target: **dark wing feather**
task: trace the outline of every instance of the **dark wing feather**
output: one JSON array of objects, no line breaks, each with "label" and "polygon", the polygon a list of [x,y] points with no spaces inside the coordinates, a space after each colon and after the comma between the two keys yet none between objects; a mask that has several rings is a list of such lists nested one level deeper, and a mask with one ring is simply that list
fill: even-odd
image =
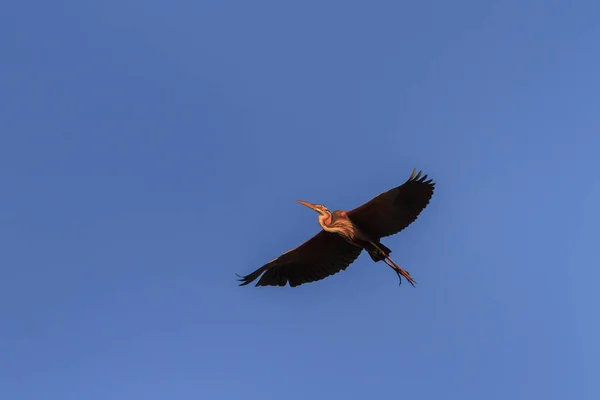
[{"label": "dark wing feather", "polygon": [[345,270],[360,254],[363,249],[349,243],[339,235],[322,230],[303,244],[283,254],[247,276],[241,277],[241,286],[249,284],[265,272],[255,286],[284,286],[288,283],[293,287],[309,282],[320,280],[335,274],[341,270]]},{"label": "dark wing feather", "polygon": [[375,240],[398,233],[415,221],[421,212],[428,204],[433,194],[435,183],[427,179],[427,175],[421,176],[421,171],[415,175],[416,168],[408,180],[403,184],[386,192],[380,194],[368,202],[348,212],[348,217],[360,229]]}]

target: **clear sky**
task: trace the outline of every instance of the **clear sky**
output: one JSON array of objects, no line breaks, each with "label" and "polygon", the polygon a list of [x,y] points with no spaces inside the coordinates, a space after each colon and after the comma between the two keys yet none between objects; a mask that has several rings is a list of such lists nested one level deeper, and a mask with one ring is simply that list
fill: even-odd
[{"label": "clear sky", "polygon": [[[0,18],[0,244],[0,397],[7,400],[256,399],[600,399],[598,208],[600,160],[600,3],[596,1],[273,1],[73,0],[5,2]],[[325,280],[295,288],[238,287],[235,273],[246,274],[319,232],[316,213],[296,203],[296,198],[324,204],[333,209],[350,209],[405,181],[416,166],[437,181],[435,196],[415,224],[384,242],[419,284],[399,286],[394,271],[363,254],[349,269]]]}]

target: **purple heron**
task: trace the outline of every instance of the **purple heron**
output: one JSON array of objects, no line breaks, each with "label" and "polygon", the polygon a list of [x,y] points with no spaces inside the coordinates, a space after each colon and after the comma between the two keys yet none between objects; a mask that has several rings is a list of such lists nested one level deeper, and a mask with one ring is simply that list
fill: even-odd
[{"label": "purple heron", "polygon": [[291,287],[323,279],[345,269],[358,258],[362,250],[366,250],[374,262],[383,261],[397,273],[401,284],[403,276],[413,287],[415,282],[408,272],[398,266],[390,257],[391,250],[380,242],[381,238],[398,233],[414,222],[429,202],[433,194],[435,183],[425,175],[421,177],[421,170],[417,174],[415,169],[407,181],[401,185],[378,195],[366,203],[350,211],[337,210],[330,212],[325,206],[298,200],[299,203],[310,208],[319,213],[318,220],[322,230],[303,244],[288,251],[246,276],[239,276],[240,286],[247,285],[263,274],[255,286],[285,286],[288,282]]}]

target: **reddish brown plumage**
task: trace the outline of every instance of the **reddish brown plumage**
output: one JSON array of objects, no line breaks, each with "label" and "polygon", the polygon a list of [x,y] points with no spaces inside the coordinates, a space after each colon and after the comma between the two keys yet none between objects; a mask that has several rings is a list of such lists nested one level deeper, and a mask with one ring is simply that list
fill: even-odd
[{"label": "reddish brown plumage", "polygon": [[[323,279],[345,269],[359,256],[363,249],[367,250],[374,261],[384,261],[412,283],[412,279],[408,273],[397,266],[389,257],[390,250],[380,242],[380,238],[400,232],[417,219],[419,215],[428,204],[434,192],[434,183],[430,180],[426,180],[427,175],[421,176],[421,172],[415,175],[416,169],[404,184],[380,194],[364,204],[350,211],[335,211],[333,215],[323,206],[315,206],[315,210],[321,212],[320,221],[324,229],[307,241],[266,264],[250,274],[241,278],[241,285],[247,285],[263,274],[255,286],[284,286],[288,283],[293,287],[306,283]],[[336,217],[352,221],[352,235],[348,236],[345,231],[337,232],[326,231],[335,229]],[[349,229],[347,221],[343,229]],[[311,207],[310,203],[300,202]],[[354,237],[362,239],[348,239]]]}]

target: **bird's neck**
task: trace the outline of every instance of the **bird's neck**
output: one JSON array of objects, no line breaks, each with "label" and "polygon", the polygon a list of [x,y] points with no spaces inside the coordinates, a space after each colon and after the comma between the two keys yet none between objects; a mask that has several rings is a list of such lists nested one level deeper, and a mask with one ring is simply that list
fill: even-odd
[{"label": "bird's neck", "polygon": [[334,212],[334,214],[330,214],[323,216],[319,216],[319,222],[322,228],[327,232],[336,233],[340,235],[352,243],[356,240],[356,236],[358,231],[356,229],[348,218],[345,212]]},{"label": "bird's neck", "polygon": [[332,217],[331,213],[328,212],[324,215],[319,215],[318,219],[319,223],[324,230],[329,230],[328,228],[332,221]]}]

